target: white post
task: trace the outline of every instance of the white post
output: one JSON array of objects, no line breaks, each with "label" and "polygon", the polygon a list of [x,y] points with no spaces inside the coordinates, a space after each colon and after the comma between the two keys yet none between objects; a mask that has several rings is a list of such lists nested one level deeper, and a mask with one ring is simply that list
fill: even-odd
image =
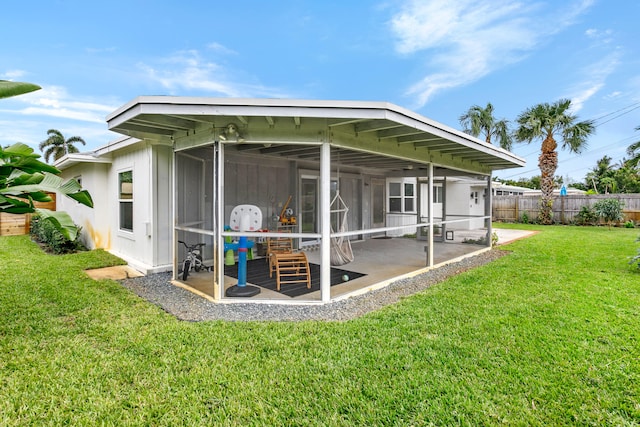
[{"label": "white post", "polygon": [[217,141],[214,144],[214,153],[217,149],[217,155],[214,154],[214,167],[213,175],[217,178],[217,185],[214,196],[214,204],[216,225],[214,235],[215,242],[214,245],[214,254],[215,258],[214,266],[217,283],[214,287],[214,300],[221,300],[224,294],[224,246],[221,234],[224,229],[224,144]]},{"label": "white post", "polygon": [[330,302],[331,298],[330,292],[331,260],[331,217],[330,213],[331,193],[331,167],[330,142],[324,142],[320,148],[321,152],[320,163],[320,189],[321,243],[321,264],[320,287],[321,298],[322,302]]},{"label": "white post", "polygon": [[173,159],[171,167],[172,178],[171,187],[171,204],[173,211],[173,216],[172,260],[173,264],[172,269],[172,279],[176,280],[178,276],[178,259],[177,261],[178,253],[177,249],[178,239],[178,233],[175,227],[176,227],[178,219],[177,200],[176,192],[177,184],[177,158],[175,148],[175,144],[172,148],[173,154]]},{"label": "white post", "polygon": [[486,178],[488,182],[486,187],[485,208],[484,206],[485,216],[489,216],[489,219],[486,219],[485,222],[487,230],[487,245],[492,248],[492,237],[493,233],[492,228],[492,174],[489,174]]},{"label": "white post", "polygon": [[429,162],[428,167],[428,219],[429,217],[428,236],[427,242],[428,248],[428,257],[427,266],[429,267],[433,266],[434,243],[433,238],[433,233],[434,229],[433,224],[434,219],[433,214],[434,213],[433,204],[434,179],[433,172],[433,164]]}]

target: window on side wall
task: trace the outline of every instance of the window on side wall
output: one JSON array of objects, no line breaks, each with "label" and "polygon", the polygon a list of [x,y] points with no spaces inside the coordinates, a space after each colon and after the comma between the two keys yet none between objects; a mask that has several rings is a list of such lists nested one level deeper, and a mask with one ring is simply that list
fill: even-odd
[{"label": "window on side wall", "polygon": [[397,181],[393,180],[388,182],[388,211],[391,213],[416,213],[416,183],[414,179],[410,180],[402,179]]},{"label": "window on side wall", "polygon": [[127,171],[119,172],[119,229],[125,231],[133,231],[133,175],[131,170]]}]

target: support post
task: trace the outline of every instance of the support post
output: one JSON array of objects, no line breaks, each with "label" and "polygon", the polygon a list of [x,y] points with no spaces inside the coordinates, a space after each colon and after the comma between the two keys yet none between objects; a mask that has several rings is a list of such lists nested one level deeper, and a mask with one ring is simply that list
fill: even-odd
[{"label": "support post", "polygon": [[492,176],[491,174],[487,176],[487,181],[485,203],[485,216],[490,217],[485,220],[487,231],[487,246],[492,247],[492,237],[493,233],[492,228]]},{"label": "support post", "polygon": [[[428,167],[428,194],[429,194],[427,206],[428,206],[428,215],[429,219],[428,234],[427,244],[429,249],[427,252],[427,266],[432,268],[433,264],[434,243],[433,234],[434,227],[433,224],[434,219],[433,212],[434,214],[433,203],[434,180],[433,171],[433,164],[429,162]],[[444,213],[444,206],[443,211]]]},{"label": "support post", "polygon": [[330,292],[331,260],[331,222],[330,208],[331,198],[331,166],[330,143],[325,141],[320,148],[321,152],[320,161],[320,195],[321,199],[320,203],[321,215],[321,261],[320,292],[322,302],[330,302],[331,297]]},{"label": "support post", "polygon": [[224,202],[224,145],[215,140],[214,147],[217,153],[214,164],[214,179],[216,179],[216,192],[214,198],[214,204],[216,225],[215,229],[214,238],[217,245],[217,249],[214,253],[215,258],[214,267],[217,284],[214,288],[214,300],[221,300],[224,292],[224,243],[221,234],[224,229],[224,214],[223,210]]}]

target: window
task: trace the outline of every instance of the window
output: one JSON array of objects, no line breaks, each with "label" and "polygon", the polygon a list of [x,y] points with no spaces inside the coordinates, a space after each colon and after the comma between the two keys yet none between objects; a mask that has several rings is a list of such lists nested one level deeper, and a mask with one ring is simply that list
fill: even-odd
[{"label": "window", "polygon": [[433,188],[433,203],[439,203],[439,204],[443,203],[443,187],[440,185],[434,185]]},{"label": "window", "polygon": [[121,230],[129,231],[133,231],[133,180],[132,171],[119,172],[119,226]]},{"label": "window", "polygon": [[388,211],[394,213],[415,213],[416,209],[416,191],[415,193],[416,184],[415,179],[392,181],[388,182]]}]

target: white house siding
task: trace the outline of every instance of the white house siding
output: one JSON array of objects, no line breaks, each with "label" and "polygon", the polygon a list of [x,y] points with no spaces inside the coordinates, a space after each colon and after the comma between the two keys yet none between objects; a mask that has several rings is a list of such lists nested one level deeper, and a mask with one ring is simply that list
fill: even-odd
[{"label": "white house siding", "polygon": [[167,224],[173,224],[172,199],[173,184],[171,175],[173,159],[173,152],[172,147],[166,146],[153,146],[153,158],[151,186],[156,189],[149,192],[152,196],[151,207],[152,222],[151,229],[154,237],[149,240],[154,246],[152,265],[154,270],[169,270],[172,266],[172,257],[173,229]]},{"label": "white house siding", "polygon": [[[72,200],[64,197],[59,197],[59,210],[67,211],[72,217],[75,223],[81,226],[81,240],[89,249],[102,248],[108,250],[126,261],[133,267],[143,272],[165,271],[171,268],[172,247],[171,242],[172,230],[166,226],[172,222],[172,213],[170,208],[171,192],[171,166],[173,153],[171,147],[145,145],[141,143],[127,150],[121,150],[111,164],[99,163],[82,163],[65,169],[61,175],[65,178],[80,178],[82,186],[89,191],[94,202],[94,209],[83,206]],[[119,230],[119,201],[118,184],[119,172],[133,170],[133,232]]]},{"label": "white house siding", "polygon": [[75,224],[81,227],[80,241],[89,249],[101,248],[110,249],[111,245],[111,238],[108,225],[109,219],[112,215],[108,208],[108,193],[105,189],[105,177],[110,165],[102,163],[82,163],[63,171],[61,175],[65,180],[73,178],[81,180],[82,187],[90,192],[94,205],[93,209],[85,206],[67,197],[57,197],[57,210],[67,212],[73,219]]},{"label": "white house siding", "polygon": [[[456,181],[448,180],[446,193],[447,195],[447,213],[447,220],[459,220],[467,218],[471,216],[484,216],[484,201],[483,192],[485,187],[475,185],[471,185],[469,181]],[[474,218],[467,221],[447,224],[447,229],[454,230],[466,230],[484,228],[484,220],[480,218]],[[470,197],[473,193],[474,197]]]},{"label": "white house siding", "polygon": [[[389,213],[386,217],[387,221],[386,227],[394,227],[408,225],[413,225],[417,224],[417,214],[393,214]],[[388,231],[387,234],[390,237],[401,237],[407,234],[416,234],[416,227],[407,227],[404,228]]]}]

